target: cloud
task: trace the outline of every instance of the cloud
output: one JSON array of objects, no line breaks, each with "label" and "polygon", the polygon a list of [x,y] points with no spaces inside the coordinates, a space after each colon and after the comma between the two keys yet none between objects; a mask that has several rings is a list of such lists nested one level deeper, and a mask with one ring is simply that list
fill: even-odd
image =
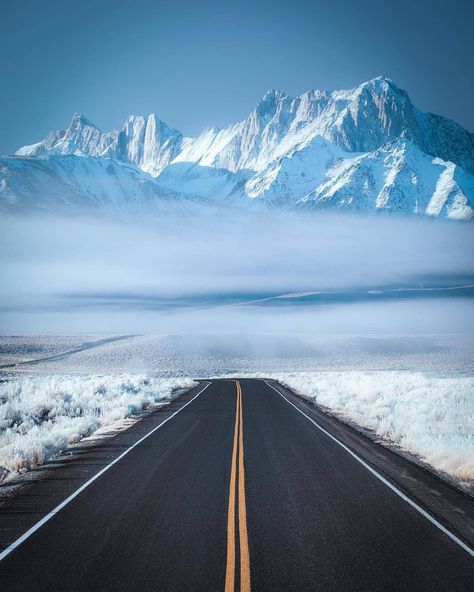
[{"label": "cloud", "polygon": [[437,327],[458,327],[472,304],[472,289],[456,287],[474,284],[474,239],[472,225],[421,219],[316,214],[248,213],[233,211],[200,218],[191,216],[169,217],[158,222],[114,222],[107,220],[37,216],[3,217],[0,223],[0,318],[4,331],[34,331],[61,326],[63,330],[96,330],[99,321],[100,331],[184,330],[191,326],[211,327],[217,332],[231,326],[265,331],[278,326],[309,326],[335,332],[344,322],[355,331],[380,323],[387,327],[419,325]]}]

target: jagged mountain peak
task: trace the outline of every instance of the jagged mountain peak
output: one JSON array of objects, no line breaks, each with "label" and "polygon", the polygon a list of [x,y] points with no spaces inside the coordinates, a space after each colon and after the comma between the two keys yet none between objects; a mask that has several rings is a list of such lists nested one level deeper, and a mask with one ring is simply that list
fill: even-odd
[{"label": "jagged mountain peak", "polygon": [[156,114],[152,113],[147,116],[147,124],[154,127],[155,129],[159,129],[165,134],[169,136],[174,135],[180,136],[182,135],[180,131],[169,126],[166,122],[160,119]]},{"label": "jagged mountain peak", "polygon": [[359,85],[354,91],[354,95],[359,96],[362,94],[367,94],[376,97],[390,97],[393,102],[397,102],[401,104],[407,103],[412,104],[407,92],[396,84],[392,79],[383,76],[379,76]]},{"label": "jagged mountain peak", "polygon": [[282,109],[283,102],[291,101],[291,97],[288,97],[283,91],[276,89],[272,89],[267,91],[263,97],[258,103],[250,115],[250,119],[255,117],[261,119],[268,119],[272,117]]},{"label": "jagged mountain peak", "polygon": [[100,129],[80,112],[74,112],[72,116],[70,124],[68,129],[72,130],[73,129],[77,129],[83,127],[92,127],[96,129]]},{"label": "jagged mountain peak", "polygon": [[375,89],[379,89],[386,90],[390,88],[394,90],[401,90],[395,82],[391,78],[381,75],[373,78],[361,84],[358,88],[363,87],[371,87]]},{"label": "jagged mountain peak", "polygon": [[[74,113],[69,129],[51,132],[42,142],[19,149],[18,157],[61,156],[106,158],[154,177],[160,185],[166,183],[178,193],[207,198],[212,194],[232,198],[257,198],[273,203],[298,203],[370,210],[371,208],[469,218],[472,213],[471,205],[474,199],[474,136],[451,120],[418,110],[412,103],[407,93],[388,77],[378,76],[350,90],[331,91],[315,90],[293,97],[278,89],[269,90],[244,120],[224,128],[209,127],[197,137],[184,137],[181,132],[170,127],[155,114],[129,116],[122,129],[103,132],[80,113]],[[12,186],[14,177],[9,174],[4,177],[4,186]],[[8,161],[7,168],[17,161]]]},{"label": "jagged mountain peak", "polygon": [[269,103],[278,101],[283,99],[287,97],[286,93],[280,89],[271,89],[267,90],[260,102],[261,103]]},{"label": "jagged mountain peak", "polygon": [[294,97],[289,95],[280,89],[269,89],[258,103],[256,109],[262,106],[267,106],[274,105],[280,101],[286,100],[290,102],[294,101],[311,100],[319,100],[322,98],[327,98],[333,96],[337,99],[342,95],[347,97],[348,99],[352,99],[363,91],[368,91],[375,94],[391,92],[396,95],[397,94],[404,97],[408,96],[405,90],[398,86],[391,78],[384,76],[378,76],[362,83],[356,87],[344,90],[336,90],[316,89],[310,90],[298,96]]}]

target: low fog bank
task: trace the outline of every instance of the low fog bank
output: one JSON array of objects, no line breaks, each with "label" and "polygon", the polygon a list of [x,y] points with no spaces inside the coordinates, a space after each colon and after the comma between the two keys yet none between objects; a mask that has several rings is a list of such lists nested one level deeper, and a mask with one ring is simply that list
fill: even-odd
[{"label": "low fog bank", "polygon": [[0,220],[0,329],[2,333],[128,332],[153,333],[224,332],[256,333],[277,332],[456,332],[473,330],[474,238],[472,225],[421,219],[351,216],[321,214],[309,216],[271,213],[238,213],[234,211],[203,218],[182,215],[157,222],[128,223],[88,218],[67,218],[46,216],[4,217]]},{"label": "low fog bank", "polygon": [[117,310],[105,308],[54,310],[4,310],[0,315],[2,333],[6,335],[21,334],[76,334],[93,333],[202,335],[322,334],[347,333],[355,334],[474,333],[473,301],[469,299],[437,299],[431,300],[331,305],[291,306],[282,310],[277,307],[235,306],[198,307],[182,309],[158,310]]}]

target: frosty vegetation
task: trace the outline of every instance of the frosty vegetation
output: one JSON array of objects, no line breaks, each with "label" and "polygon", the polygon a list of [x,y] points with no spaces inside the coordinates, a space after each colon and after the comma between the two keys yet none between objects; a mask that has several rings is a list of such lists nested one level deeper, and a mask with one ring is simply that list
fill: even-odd
[{"label": "frosty vegetation", "polygon": [[193,385],[190,379],[163,379],[131,374],[110,376],[37,376],[18,378],[0,383],[0,481],[41,464],[47,461],[71,445],[99,429],[147,408],[157,402],[169,400],[176,388]]},{"label": "frosty vegetation", "polygon": [[416,372],[411,373],[394,371],[386,372],[335,371],[324,372],[274,373],[271,377],[285,384],[346,420],[373,431],[384,440],[394,444],[456,480],[474,482],[474,377],[432,377]]},{"label": "frosty vegetation", "polygon": [[[420,372],[357,370],[325,370],[327,371],[269,372],[264,374],[289,386],[337,415],[344,420],[371,431],[385,442],[396,446],[458,482],[471,485],[474,480],[474,378],[470,376],[430,376]],[[23,375],[0,383],[0,481],[11,477],[45,462],[100,428],[137,413],[156,403],[169,400],[176,388],[193,385],[188,378],[159,378],[144,374],[61,376],[57,375]]]}]

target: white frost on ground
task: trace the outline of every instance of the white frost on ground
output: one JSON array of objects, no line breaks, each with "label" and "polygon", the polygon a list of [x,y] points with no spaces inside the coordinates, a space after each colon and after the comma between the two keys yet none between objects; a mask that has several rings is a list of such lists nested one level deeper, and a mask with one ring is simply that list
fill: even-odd
[{"label": "white frost on ground", "polygon": [[81,439],[108,425],[141,411],[158,402],[169,400],[175,390],[195,384],[192,380],[184,378],[174,379],[155,378],[144,375],[123,374],[99,376],[33,376],[13,377],[0,383],[0,480],[42,464]]},{"label": "white frost on ground", "polygon": [[[186,334],[136,335],[113,340],[113,336],[65,336],[0,336],[0,366],[5,365],[2,372],[28,375],[77,374],[147,374],[164,378],[182,376],[207,376],[233,373],[268,372],[289,372],[319,370],[376,370],[424,371],[431,374],[456,376],[461,375],[474,376],[474,334],[321,334],[295,333],[296,316],[291,314],[287,320],[293,324],[293,332],[284,332],[281,328],[286,314],[282,311],[278,315],[279,332],[260,332],[257,322],[254,332],[204,333],[189,330]],[[311,324],[305,316],[303,320],[312,331]],[[341,308],[337,307],[337,315],[342,316]]]},{"label": "white frost on ground", "polygon": [[345,419],[372,430],[386,442],[392,442],[459,482],[474,479],[474,338],[472,334],[425,334],[413,335],[363,334],[357,335],[257,334],[204,335],[190,332],[185,335],[142,335],[115,339],[110,336],[0,336],[0,383],[0,469],[24,470],[53,456],[73,442],[149,404],[169,397],[173,387],[189,384],[188,376],[263,375],[279,379]]},{"label": "white frost on ground", "polygon": [[474,479],[474,377],[433,377],[417,372],[383,371],[328,371],[321,372],[272,373],[270,377],[286,385],[320,405],[329,409],[341,418],[373,431],[384,440],[395,444],[404,450],[417,456],[437,470],[448,474],[457,481],[470,481]]}]

